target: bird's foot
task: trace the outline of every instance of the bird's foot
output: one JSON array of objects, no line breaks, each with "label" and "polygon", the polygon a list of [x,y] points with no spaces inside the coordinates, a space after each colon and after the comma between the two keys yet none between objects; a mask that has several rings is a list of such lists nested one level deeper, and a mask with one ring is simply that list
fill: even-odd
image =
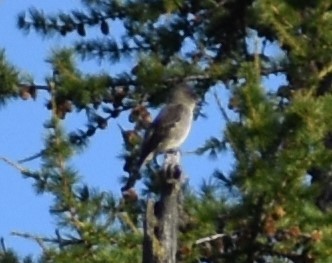
[{"label": "bird's foot", "polygon": [[165,155],[165,159],[163,167],[165,177],[168,183],[172,184],[179,180],[181,176],[182,173],[180,165],[180,154],[179,150],[177,150],[170,152],[168,151]]},{"label": "bird's foot", "polygon": [[173,148],[175,149],[170,149],[165,152],[165,155],[170,154],[180,154],[181,156],[181,150],[178,148]]}]

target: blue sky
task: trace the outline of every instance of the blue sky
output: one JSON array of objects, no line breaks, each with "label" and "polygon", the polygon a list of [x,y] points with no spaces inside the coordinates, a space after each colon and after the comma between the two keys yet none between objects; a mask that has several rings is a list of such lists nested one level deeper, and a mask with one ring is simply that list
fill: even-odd
[{"label": "blue sky", "polygon": [[[52,197],[45,195],[36,195],[32,187],[32,180],[24,179],[16,170],[4,163],[0,162],[0,237],[4,237],[7,247],[12,247],[22,255],[33,254],[39,254],[40,248],[32,241],[11,235],[12,231],[26,232],[38,235],[53,235],[55,221],[48,212]],[[57,1],[51,0],[40,1],[36,0],[1,0],[0,5],[0,33],[3,37],[0,41],[0,47],[5,49],[8,59],[21,70],[33,75],[37,84],[44,84],[44,78],[51,73],[51,69],[45,61],[52,49],[66,45],[79,36],[75,32],[65,39],[58,37],[43,39],[33,33],[25,35],[16,28],[16,17],[18,13],[32,6],[53,12],[60,10],[67,10],[78,5],[78,1],[61,0]],[[47,94],[39,93],[36,101],[30,100],[26,101],[18,100],[10,102],[6,107],[0,109],[0,122],[3,127],[0,134],[0,155],[15,161],[36,153],[43,148],[43,140],[46,132],[42,125],[49,117],[50,112],[43,106],[47,99]],[[121,152],[121,136],[117,124],[121,124],[125,129],[130,129],[131,125],[125,116],[110,123],[109,127],[105,130],[97,132],[86,151],[72,159],[73,166],[78,170],[84,182],[104,190],[111,190],[120,197],[120,189],[119,178],[123,173],[122,169],[123,163],[118,157]],[[184,152],[193,150],[200,146],[211,136],[221,137],[224,122],[218,110],[212,94],[210,93],[205,96],[208,104],[202,110],[207,115],[206,119],[200,118],[195,122],[190,136],[182,148]],[[182,159],[184,169],[191,185],[195,187],[201,182],[203,178],[207,178],[216,168],[220,168],[224,171],[230,171],[233,163],[229,154],[220,155],[216,160],[211,160],[206,156],[200,156],[185,154]],[[114,75],[129,67],[128,62],[115,65],[86,62],[80,64],[85,72],[90,72],[104,71]],[[68,132],[85,127],[84,116],[74,113],[65,122]],[[279,76],[265,79],[263,83],[273,90],[284,80]],[[39,160],[24,164],[31,169],[38,169]],[[225,103],[226,91],[220,87],[217,92]],[[121,29],[117,23],[111,27],[111,32],[118,34]],[[272,45],[266,49],[268,53],[276,53],[276,47]]]},{"label": "blue sky", "polygon": [[[54,220],[48,211],[52,196],[36,195],[32,187],[32,181],[23,178],[16,170],[4,163],[0,163],[0,236],[5,238],[6,245],[13,248],[22,255],[33,254],[39,254],[40,248],[32,241],[11,235],[12,231],[26,232],[39,235],[52,235],[54,231]],[[16,28],[16,17],[18,13],[32,6],[53,12],[74,7],[78,1],[26,0],[1,0],[0,5],[0,33],[3,37],[0,41],[0,47],[5,49],[8,59],[21,70],[33,75],[37,84],[43,84],[46,76],[51,74],[51,70],[45,60],[53,48],[68,44],[78,36],[74,32],[67,41],[59,37],[48,39],[43,39],[33,33],[26,36]],[[0,134],[0,155],[15,161],[36,153],[43,147],[43,140],[46,132],[42,125],[49,117],[49,113],[44,106],[48,94],[39,93],[36,101],[30,100],[26,101],[18,100],[10,102],[6,107],[0,109],[0,122],[3,128]],[[123,162],[117,157],[121,152],[121,138],[117,122],[125,128],[132,127],[125,116],[117,120],[110,123],[108,129],[98,132],[93,138],[87,150],[72,160],[73,166],[79,171],[83,181],[104,190],[111,190],[120,195],[119,177],[123,174],[122,169]],[[183,151],[191,151],[204,143],[205,139],[213,135],[220,137],[224,123],[215,103],[211,103],[203,109],[208,118],[206,119],[201,118],[197,120],[187,141],[182,147]],[[185,154],[183,158],[183,165],[191,184],[196,186],[217,167],[221,167],[228,172],[231,168],[231,160],[229,156],[222,156],[216,160],[212,161],[206,156],[201,157]],[[100,70],[116,74],[129,66],[125,63],[121,63],[115,66],[105,63],[82,63],[83,70],[96,72]],[[85,127],[84,117],[77,114],[73,114],[65,121],[69,131]],[[28,168],[38,169],[38,160],[25,164]],[[207,94],[207,101],[213,102],[213,94]],[[221,96],[225,96],[225,92],[217,91]]]}]

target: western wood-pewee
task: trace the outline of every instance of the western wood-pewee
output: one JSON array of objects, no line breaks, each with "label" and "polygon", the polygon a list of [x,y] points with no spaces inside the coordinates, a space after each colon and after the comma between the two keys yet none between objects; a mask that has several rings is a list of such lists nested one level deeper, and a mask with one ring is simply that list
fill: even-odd
[{"label": "western wood-pewee", "polygon": [[172,150],[178,149],[186,139],[191,129],[193,118],[193,114],[197,99],[196,95],[192,89],[183,84],[180,86],[175,88],[171,94],[168,103],[163,107],[146,132],[144,138],[141,148],[140,157],[138,163],[138,169],[148,160],[159,153],[166,152]]}]

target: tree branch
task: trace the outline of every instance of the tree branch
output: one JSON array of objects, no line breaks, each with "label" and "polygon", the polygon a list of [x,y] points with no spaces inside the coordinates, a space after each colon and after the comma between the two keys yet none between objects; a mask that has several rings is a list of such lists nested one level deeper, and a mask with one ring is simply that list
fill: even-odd
[{"label": "tree branch", "polygon": [[22,166],[17,163],[10,160],[4,157],[0,157],[0,161],[1,160],[5,162],[16,169],[20,171],[18,172],[20,172],[24,174],[30,173],[28,169]]},{"label": "tree branch", "polygon": [[179,200],[181,196],[182,174],[179,164],[179,153],[175,154],[167,154],[161,175],[162,177],[162,187],[159,200],[155,203],[150,199],[147,203],[146,215],[145,219],[144,230],[143,257],[143,263],[176,263],[177,243],[177,239],[179,223]]}]

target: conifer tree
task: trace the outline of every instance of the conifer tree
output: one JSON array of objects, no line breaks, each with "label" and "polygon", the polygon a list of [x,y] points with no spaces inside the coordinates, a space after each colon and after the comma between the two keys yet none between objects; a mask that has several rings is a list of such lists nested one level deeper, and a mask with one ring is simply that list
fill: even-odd
[{"label": "conifer tree", "polygon": [[[44,87],[20,78],[20,74],[7,60],[3,51],[0,56],[0,103],[6,103],[11,98],[29,99],[39,92],[49,91],[50,118],[47,128],[49,132],[40,156],[44,162],[40,170],[33,171],[4,159],[17,168],[25,177],[33,179],[36,192],[54,195],[54,201],[49,210],[57,220],[54,237],[37,237],[33,233],[22,235],[42,244],[43,252],[39,262],[151,262],[268,263],[320,263],[332,261],[331,239],[332,163],[331,145],[332,123],[332,59],[332,2],[324,0],[153,0],[145,1],[81,0],[82,8],[68,12],[47,14],[36,7],[21,13],[17,20],[18,28],[23,31],[51,37],[55,35],[65,36],[73,34],[78,37],[71,47],[53,53],[49,59],[53,71]],[[118,199],[110,192],[100,192],[83,183],[69,161],[76,151],[87,145],[98,129],[107,129],[107,123],[129,111],[129,121],[133,123],[133,130],[122,130],[124,145],[123,168],[127,175],[123,180],[123,185],[133,178],[131,173],[143,132],[151,123],[150,108],[160,106],[170,89],[180,81],[191,82],[202,99],[213,88],[226,90],[230,97],[217,100],[221,115],[227,123],[218,137],[209,138],[195,153],[218,155],[228,151],[234,155],[234,164],[229,175],[215,170],[212,181],[204,180],[199,194],[182,184],[176,196],[179,205],[174,211],[165,209],[165,193],[169,186],[162,175],[170,173],[156,163],[151,163],[141,176],[145,186],[142,192],[133,185]],[[84,75],[75,61],[76,57],[108,61],[110,65],[130,57],[135,59],[134,65],[128,65],[128,70],[116,76],[105,73]],[[164,234],[157,211],[171,215],[178,224],[174,242],[177,246],[176,259],[158,256],[168,254],[160,237]],[[73,109],[87,111],[89,127],[69,134],[61,122]],[[120,40],[116,39],[112,31],[113,21],[120,22],[125,30]],[[274,88],[265,80],[275,76],[284,77],[287,83]],[[17,262],[15,255],[3,252],[0,256],[13,258],[12,262]],[[101,37],[91,38],[90,32],[97,29]],[[181,173],[180,169],[171,171],[172,174]],[[157,229],[149,228],[149,222]]]}]

